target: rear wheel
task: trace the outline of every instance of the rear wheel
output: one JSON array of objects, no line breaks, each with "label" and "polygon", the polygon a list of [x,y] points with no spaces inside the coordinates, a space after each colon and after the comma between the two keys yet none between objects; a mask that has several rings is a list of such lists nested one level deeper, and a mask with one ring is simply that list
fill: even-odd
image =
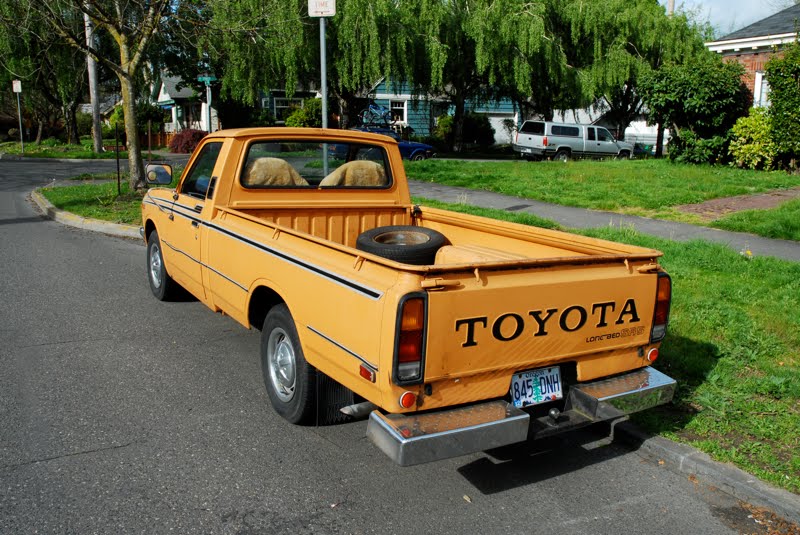
[{"label": "rear wheel", "polygon": [[559,149],[556,153],[554,157],[554,160],[558,161],[565,162],[569,161],[570,157],[570,152],[564,149]]},{"label": "rear wheel", "polygon": [[267,314],[262,331],[261,350],[263,380],[272,406],[279,415],[291,423],[296,424],[310,423],[313,419],[316,406],[315,390],[317,375],[317,370],[306,361],[298,337],[294,321],[286,305],[280,304],[272,308]]}]

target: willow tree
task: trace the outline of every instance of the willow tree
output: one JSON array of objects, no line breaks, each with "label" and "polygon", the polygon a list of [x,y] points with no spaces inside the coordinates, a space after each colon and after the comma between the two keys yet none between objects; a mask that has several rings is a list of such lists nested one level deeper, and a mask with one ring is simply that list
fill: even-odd
[{"label": "willow tree", "polygon": [[[76,112],[85,88],[84,56],[77,51],[63,45],[59,38],[50,31],[40,14],[33,10],[27,1],[0,4],[0,80],[11,79],[20,79],[25,89],[23,93],[29,112],[39,127],[35,138],[40,141],[46,124],[53,115],[60,116],[66,132],[68,142],[78,143]],[[65,23],[77,29],[82,25],[82,19],[65,17]]]},{"label": "willow tree", "polygon": [[[33,8],[37,10],[56,34],[68,45],[87,54],[91,54],[96,60],[110,69],[119,80],[122,99],[129,156],[130,185],[133,190],[144,187],[144,169],[135,114],[137,94],[137,77],[143,68],[147,46],[173,1],[167,0],[29,0]],[[84,12],[91,19],[97,32],[103,32],[110,36],[116,46],[114,53],[109,54],[86,42],[83,26],[76,27],[68,22],[77,16],[83,17]]]},{"label": "willow tree", "polygon": [[[306,0],[210,0],[203,9],[202,15],[206,20],[202,37],[194,41],[197,45],[196,53],[221,74],[223,93],[239,102],[254,104],[263,90],[284,88],[290,96],[297,88],[319,89],[320,61],[319,19],[308,17]],[[328,20],[326,34],[327,67],[330,90],[347,112],[346,103],[383,78],[399,80],[407,70],[406,65],[414,61],[408,54],[410,25],[404,23],[394,0],[338,0],[336,15]]]},{"label": "willow tree", "polygon": [[565,17],[569,22],[570,35],[575,55],[570,60],[580,70],[582,94],[586,100],[595,100],[604,96],[610,108],[607,114],[618,132],[623,132],[642,111],[642,102],[638,89],[640,76],[667,64],[683,63],[704,53],[704,27],[696,25],[683,13],[669,17],[656,0],[609,0],[605,2],[586,2],[582,0],[568,0],[563,6]]}]

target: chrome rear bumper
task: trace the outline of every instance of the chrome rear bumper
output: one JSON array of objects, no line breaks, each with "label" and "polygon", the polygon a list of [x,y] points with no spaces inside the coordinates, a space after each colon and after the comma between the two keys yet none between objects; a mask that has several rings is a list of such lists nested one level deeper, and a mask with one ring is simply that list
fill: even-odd
[{"label": "chrome rear bumper", "polygon": [[459,408],[412,414],[383,414],[377,410],[371,413],[367,429],[367,437],[397,464],[407,466],[445,459],[533,439],[542,438],[594,423],[615,419],[668,402],[672,399],[676,385],[676,381],[649,366],[638,370],[603,380],[575,385],[569,389],[563,412],[555,418],[549,416],[536,418],[502,400],[491,401]]}]

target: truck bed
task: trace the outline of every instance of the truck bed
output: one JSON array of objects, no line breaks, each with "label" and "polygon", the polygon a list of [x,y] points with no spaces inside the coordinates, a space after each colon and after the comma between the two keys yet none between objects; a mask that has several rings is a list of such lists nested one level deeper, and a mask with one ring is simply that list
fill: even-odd
[{"label": "truck bed", "polygon": [[[654,261],[663,254],[659,251],[557,231],[505,222],[423,206],[376,206],[326,205],[309,207],[288,205],[275,207],[224,209],[239,216],[324,243],[335,248],[353,251],[358,236],[364,231],[378,227],[396,225],[416,225],[440,231],[450,243],[441,250],[434,264],[429,266],[403,266],[410,271],[441,272],[456,269],[471,269],[479,265],[485,268],[499,269],[516,267],[634,261]],[[371,260],[396,266],[397,262],[369,255]]]}]

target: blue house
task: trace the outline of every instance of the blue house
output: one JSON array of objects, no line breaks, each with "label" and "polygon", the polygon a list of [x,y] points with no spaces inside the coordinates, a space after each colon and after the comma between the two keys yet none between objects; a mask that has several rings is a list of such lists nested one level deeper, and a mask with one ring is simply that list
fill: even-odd
[{"label": "blue house", "polygon": [[[409,83],[402,83],[397,87],[382,79],[369,92],[371,99],[377,104],[390,110],[396,125],[410,129],[413,135],[426,137],[431,134],[436,125],[436,119],[443,114],[453,114],[453,109],[449,102],[442,97],[433,96],[421,97],[412,95]],[[515,125],[519,123],[518,111],[514,109],[512,101],[508,99],[504,99],[499,102],[490,102],[486,104],[467,104],[467,111],[479,114],[486,114],[495,132],[495,142],[499,144],[509,144],[512,140],[513,131],[503,125],[505,120],[511,120]]]}]

